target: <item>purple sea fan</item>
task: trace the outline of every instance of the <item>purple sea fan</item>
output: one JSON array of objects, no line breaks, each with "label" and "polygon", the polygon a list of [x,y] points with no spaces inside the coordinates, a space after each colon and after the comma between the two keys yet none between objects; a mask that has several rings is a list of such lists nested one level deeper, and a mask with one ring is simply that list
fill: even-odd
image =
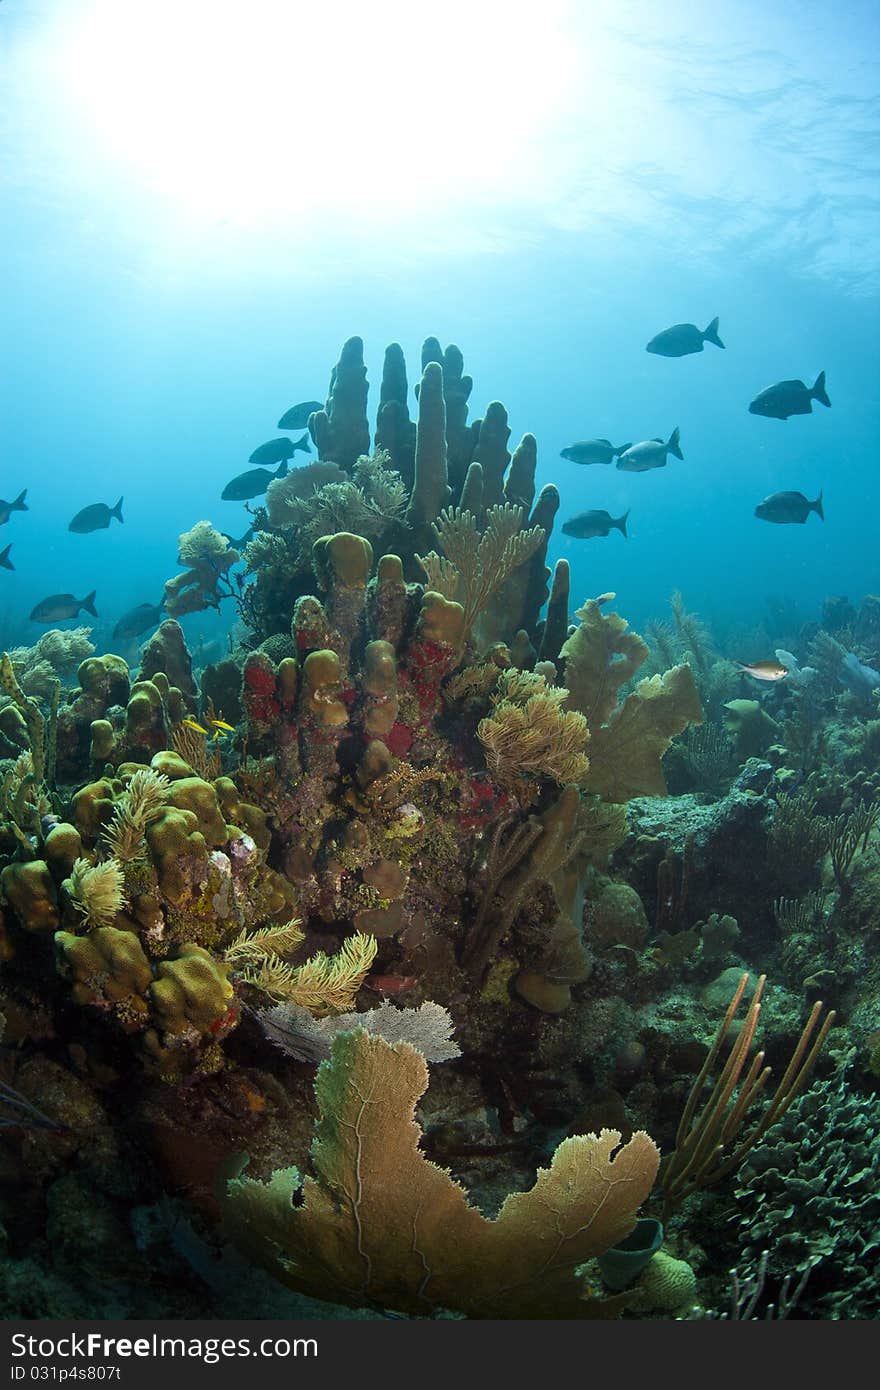
[{"label": "purple sea fan", "polygon": [[460,1050],[452,1037],[453,1021],[447,1009],[433,1001],[426,1001],[417,1008],[399,1008],[388,1002],[363,1013],[350,1012],[317,1020],[306,1009],[290,1002],[280,1003],[269,1009],[255,1012],[257,1019],[266,1036],[287,1054],[301,1061],[318,1062],[329,1057],[333,1040],[338,1033],[359,1029],[382,1036],[389,1044],[406,1042],[420,1051],[428,1062],[443,1062],[460,1056]]}]

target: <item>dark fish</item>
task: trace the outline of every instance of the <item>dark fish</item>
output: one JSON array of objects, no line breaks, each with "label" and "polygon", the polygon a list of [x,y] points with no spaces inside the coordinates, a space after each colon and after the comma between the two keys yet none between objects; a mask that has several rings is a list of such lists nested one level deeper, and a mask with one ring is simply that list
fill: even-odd
[{"label": "dark fish", "polygon": [[94,603],[96,591],[92,590],[84,599],[77,599],[74,595],[67,593],[54,594],[40,601],[31,612],[30,619],[37,622],[52,622],[75,618],[82,609],[94,617],[98,616]]},{"label": "dark fish", "polygon": [[15,567],[9,558],[11,547],[11,542],[0,554],[0,567],[10,570],[15,570]]},{"label": "dark fish", "polygon": [[112,635],[114,639],[128,639],[136,637],[142,633],[156,626],[161,622],[165,603],[164,595],[157,605],[141,604],[124,614],[115,625]]},{"label": "dark fish", "polygon": [[248,542],[252,539],[254,532],[254,527],[252,524],[240,538],[233,538],[227,533],[220,533],[227,541],[229,548],[241,553]]},{"label": "dark fish", "polygon": [[755,507],[755,516],[766,521],[779,524],[805,523],[809,514],[815,511],[824,522],[824,514],[821,491],[815,500],[811,501],[800,491],[781,491],[769,496]]},{"label": "dark fish", "polygon": [[286,459],[280,463],[277,472],[273,473],[264,468],[255,468],[236,476],[226,485],[221,494],[223,500],[245,501],[264,494],[270,482],[277,478],[287,477],[288,469]]},{"label": "dark fish", "polygon": [[292,407],[281,416],[276,427],[287,430],[305,429],[308,425],[310,415],[324,408],[323,403],[316,401],[306,401]]},{"label": "dark fish", "polygon": [[298,440],[292,441],[283,437],[268,441],[253,451],[248,461],[253,464],[270,466],[291,459],[297,451],[312,452],[307,433]]},{"label": "dark fish", "polygon": [[560,457],[580,465],[601,464],[610,464],[614,459],[631,447],[630,442],[618,447],[613,446],[609,440],[601,438],[578,442],[561,450]]},{"label": "dark fish", "polygon": [[122,507],[123,498],[121,496],[116,505],[111,509],[107,504],[97,503],[86,507],[77,513],[69,524],[69,531],[81,534],[88,534],[100,529],[105,529],[109,527],[111,519],[114,518],[123,524]]},{"label": "dark fish", "polygon": [[0,524],[5,524],[9,521],[12,511],[25,511],[30,510],[24,501],[28,489],[24,489],[14,501],[10,502],[0,499]]},{"label": "dark fish", "polygon": [[692,323],[677,324],[655,335],[646,346],[647,352],[670,358],[675,358],[703,351],[704,343],[709,342],[722,349],[726,347],[718,335],[719,320],[716,316],[705,330],[701,331]]},{"label": "dark fish", "polygon": [[757,415],[784,420],[793,415],[812,414],[812,401],[817,401],[830,408],[831,404],[825,388],[825,372],[821,371],[811,389],[802,380],[788,380],[776,383],[762,391],[749,405],[749,412]]},{"label": "dark fish", "polygon": [[612,528],[619,529],[626,539],[626,523],[629,511],[615,519],[605,510],[589,510],[566,521],[561,528],[564,534],[580,539],[587,539],[607,536]]},{"label": "dark fish", "polygon": [[618,459],[616,467],[624,471],[639,472],[666,466],[668,452],[682,461],[683,455],[679,447],[680,432],[677,426],[666,443],[659,438],[634,444],[627,449]]}]

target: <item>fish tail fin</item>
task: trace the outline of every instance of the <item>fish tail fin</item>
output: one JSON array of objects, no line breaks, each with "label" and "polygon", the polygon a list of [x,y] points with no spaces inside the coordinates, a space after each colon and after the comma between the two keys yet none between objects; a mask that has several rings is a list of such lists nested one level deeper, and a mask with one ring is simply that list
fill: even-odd
[{"label": "fish tail fin", "polygon": [[626,525],[628,517],[630,513],[630,508],[623,515],[611,523],[620,530],[624,537],[627,538],[627,532]]},{"label": "fish tail fin", "polygon": [[680,428],[676,426],[671,435],[667,445],[668,450],[681,461],[684,457],[680,447]]},{"label": "fish tail fin", "polygon": [[813,387],[810,393],[811,398],[830,408],[831,404],[825,388],[825,371],[823,370],[819,374]]},{"label": "fish tail fin", "polygon": [[618,457],[627,451],[627,450],[632,447],[631,441],[624,444],[613,450],[613,454]]},{"label": "fish tail fin", "polygon": [[278,469],[275,475],[275,479],[284,479],[288,474],[288,460],[283,460],[279,465]]},{"label": "fish tail fin", "polygon": [[811,509],[815,511],[823,521],[825,520],[823,502],[823,493],[821,489],[815,501],[811,505]]},{"label": "fish tail fin", "polygon": [[719,327],[719,318],[715,317],[710,323],[704,331],[702,335],[703,339],[715,345],[720,348],[724,349],[725,345],[720,338],[718,331]]},{"label": "fish tail fin", "polygon": [[26,511],[30,509],[24,501],[28,489],[26,487],[10,505],[10,510],[17,510]]},{"label": "fish tail fin", "polygon": [[116,518],[122,524],[124,520],[122,512],[123,497],[120,497],[116,505],[111,509],[110,514],[111,516]]},{"label": "fish tail fin", "polygon": [[295,441],[293,448],[300,449],[304,452],[311,452],[311,448],[312,448],[308,431],[306,431],[299,440]]},{"label": "fish tail fin", "polygon": [[11,542],[0,554],[0,566],[9,570],[15,570],[15,566],[11,561],[9,557],[11,548]]},{"label": "fish tail fin", "polygon": [[92,590],[81,602],[79,607],[84,610],[97,619],[98,615],[94,602],[96,595],[96,590]]}]

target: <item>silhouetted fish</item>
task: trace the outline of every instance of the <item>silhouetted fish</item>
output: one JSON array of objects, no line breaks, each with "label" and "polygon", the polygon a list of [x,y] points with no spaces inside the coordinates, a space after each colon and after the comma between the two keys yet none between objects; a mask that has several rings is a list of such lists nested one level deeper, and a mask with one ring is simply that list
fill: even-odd
[{"label": "silhouetted fish", "polygon": [[84,599],[77,599],[74,595],[67,593],[53,594],[40,601],[31,612],[30,619],[37,622],[52,622],[75,618],[82,609],[94,617],[98,616],[94,603],[96,591],[92,590]]},{"label": "silhouetted fish", "polygon": [[561,450],[560,457],[580,465],[601,464],[610,464],[614,459],[631,447],[630,442],[618,447],[613,446],[609,440],[602,438],[577,442]]},{"label": "silhouetted fish", "polygon": [[288,468],[286,460],[281,462],[277,471],[273,473],[264,468],[255,468],[236,476],[226,485],[221,494],[223,500],[245,501],[264,494],[270,482],[277,478],[287,477]]},{"label": "silhouetted fish", "polygon": [[612,528],[619,529],[625,538],[627,536],[626,523],[629,511],[615,519],[605,510],[591,510],[582,513],[566,521],[562,527],[563,533],[579,539],[587,539],[607,536]]},{"label": "silhouetted fish", "polygon": [[229,548],[241,553],[248,542],[252,539],[254,532],[254,527],[252,524],[240,538],[234,538],[227,533],[219,533],[226,539]]},{"label": "silhouetted fish", "polygon": [[819,373],[813,388],[809,388],[800,379],[782,381],[764,389],[749,405],[749,412],[757,415],[785,420],[790,416],[812,413],[812,401],[816,400],[828,408],[832,405],[825,389],[825,371]]},{"label": "silhouetted fish", "polygon": [[124,614],[115,625],[112,635],[114,639],[131,639],[156,626],[162,621],[163,610],[165,605],[164,595],[158,605],[141,604]]},{"label": "silhouetted fish", "polygon": [[15,567],[9,558],[11,547],[11,542],[0,554],[0,567],[10,570],[15,570]]},{"label": "silhouetted fish", "polygon": [[281,416],[276,427],[287,430],[305,429],[308,425],[309,419],[311,414],[324,408],[323,403],[316,401],[305,401],[292,407]]},{"label": "silhouetted fish", "polygon": [[677,324],[655,335],[646,346],[647,352],[671,358],[702,352],[705,342],[709,342],[722,349],[726,347],[718,335],[719,318],[715,317],[702,333],[694,324],[689,323]]},{"label": "silhouetted fish", "polygon": [[618,458],[616,468],[626,471],[639,472],[666,466],[667,454],[671,453],[680,460],[684,458],[679,446],[680,432],[677,426],[666,443],[659,438],[634,444]]},{"label": "silhouetted fish", "polygon": [[781,491],[769,496],[755,507],[755,516],[766,521],[779,524],[804,524],[810,512],[816,512],[824,522],[824,514],[821,491],[815,500],[811,501],[800,491]]},{"label": "silhouetted fish", "polygon": [[282,437],[268,441],[253,451],[248,461],[253,464],[270,466],[292,458],[297,451],[311,452],[311,446],[307,434],[295,441]]},{"label": "silhouetted fish", "polygon": [[115,506],[111,509],[106,503],[96,503],[85,507],[76,514],[69,524],[69,531],[81,534],[88,534],[100,529],[105,529],[109,527],[111,519],[115,518],[121,523],[123,522],[122,509],[123,498],[121,496]]},{"label": "silhouetted fish", "polygon": [[23,489],[17,498],[10,502],[0,499],[0,524],[6,524],[10,518],[10,514],[14,511],[25,511],[30,510],[24,501],[26,495],[27,489]]}]

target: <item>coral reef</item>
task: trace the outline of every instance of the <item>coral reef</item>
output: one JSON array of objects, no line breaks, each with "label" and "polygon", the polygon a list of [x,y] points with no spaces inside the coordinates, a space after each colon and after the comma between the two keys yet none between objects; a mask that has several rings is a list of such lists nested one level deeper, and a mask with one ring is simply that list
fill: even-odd
[{"label": "coral reef", "polygon": [[[386,350],[374,431],[361,340],[345,343],[324,405],[309,421],[319,460],[274,478],[240,542],[203,520],[179,537],[180,573],[166,583],[166,616],[129,665],[83,628],[51,633],[0,661],[0,1005],[7,1044],[0,1059],[0,1168],[11,1265],[2,1286],[13,1309],[94,1317],[100,1305],[69,1285],[71,1268],[87,1268],[96,1288],[141,1288],[120,1305],[148,1316],[243,1305],[241,1289],[259,1289],[260,1306],[476,1317],[699,1317],[728,1306],[728,1271],[741,1270],[730,1316],[751,1318],[765,1293],[781,1316],[859,1317],[870,1304],[877,1078],[880,1073],[880,766],[880,601],[831,599],[809,624],[780,596],[755,629],[715,633],[674,594],[669,617],[635,634],[604,593],[571,612],[569,565],[546,563],[559,493],[536,490],[537,440],[527,433],[511,451],[507,411],[497,400],[469,422],[473,386],[458,348],[425,341],[412,419],[405,361],[397,343]],[[601,1259],[626,1241],[645,1203],[654,1233],[638,1275],[616,1290],[603,1283]],[[226,649],[187,649],[187,614],[237,611]],[[784,678],[759,683],[736,663],[779,639]],[[322,1303],[287,1303],[269,1276]],[[250,1172],[218,1192],[243,1152]]]}]

